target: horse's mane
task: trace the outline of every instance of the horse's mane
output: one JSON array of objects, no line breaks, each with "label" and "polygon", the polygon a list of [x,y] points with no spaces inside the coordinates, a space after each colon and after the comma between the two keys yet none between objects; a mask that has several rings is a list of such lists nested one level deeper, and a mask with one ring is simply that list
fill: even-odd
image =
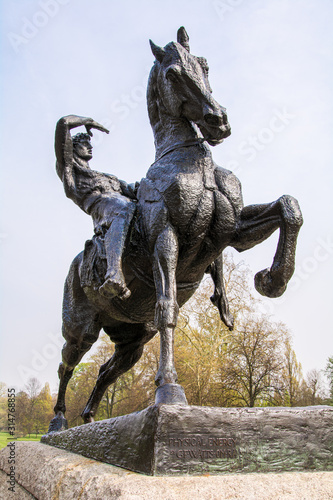
[{"label": "horse's mane", "polygon": [[158,101],[157,81],[157,77],[159,62],[156,60],[150,72],[147,89],[147,102],[148,112],[150,123],[152,127],[160,120],[157,99]]}]

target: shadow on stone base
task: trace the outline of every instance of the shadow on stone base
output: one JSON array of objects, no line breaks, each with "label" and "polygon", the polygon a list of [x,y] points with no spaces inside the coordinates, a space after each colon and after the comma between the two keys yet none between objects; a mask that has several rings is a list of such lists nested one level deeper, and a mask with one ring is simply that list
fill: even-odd
[{"label": "shadow on stone base", "polygon": [[333,407],[325,406],[294,408],[277,407],[261,408],[221,408],[169,405],[156,405],[136,413],[84,425],[60,432],[54,432],[42,437],[41,442],[94,459],[134,471],[151,475],[180,474],[217,474],[231,472],[271,472],[313,470],[322,471],[333,470]]}]

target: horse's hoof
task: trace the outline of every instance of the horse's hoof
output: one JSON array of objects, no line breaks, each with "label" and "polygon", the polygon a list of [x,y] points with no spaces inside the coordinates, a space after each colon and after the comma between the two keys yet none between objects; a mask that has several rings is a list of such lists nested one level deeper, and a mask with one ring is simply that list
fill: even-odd
[{"label": "horse's hoof", "polygon": [[177,374],[175,370],[166,370],[162,372],[158,371],[155,378],[155,384],[159,387],[166,384],[176,384],[178,379],[178,378]]},{"label": "horse's hoof", "polygon": [[254,279],[255,283],[255,288],[261,295],[266,296],[272,298],[276,298],[281,296],[285,291],[287,287],[287,284],[277,284],[272,275],[269,268],[261,271],[256,274]]},{"label": "horse's hoof", "polygon": [[155,405],[164,404],[168,404],[187,405],[188,403],[186,398],[184,389],[181,385],[177,384],[165,384],[158,387],[155,392]]},{"label": "horse's hoof", "polygon": [[51,421],[49,425],[48,434],[52,432],[58,432],[63,431],[68,429],[68,424],[66,419],[61,411],[58,411],[56,415]]},{"label": "horse's hoof", "polygon": [[85,417],[83,418],[84,424],[93,423],[94,423],[94,418],[92,417]]},{"label": "horse's hoof", "polygon": [[224,302],[221,295],[222,294],[216,293],[216,290],[213,295],[210,298],[211,302],[218,308],[220,316],[220,318],[223,322],[228,328],[231,332],[234,328],[234,318],[230,311],[229,311],[225,309],[229,309],[227,298]]},{"label": "horse's hoof", "polygon": [[93,417],[92,412],[88,411],[90,412],[82,412],[81,416],[85,424],[89,423],[93,423],[94,422],[94,418]]},{"label": "horse's hoof", "polygon": [[222,314],[224,315],[221,317],[222,320],[225,324],[228,327],[229,331],[233,331],[234,327],[234,318],[232,314],[230,313],[226,314]]}]

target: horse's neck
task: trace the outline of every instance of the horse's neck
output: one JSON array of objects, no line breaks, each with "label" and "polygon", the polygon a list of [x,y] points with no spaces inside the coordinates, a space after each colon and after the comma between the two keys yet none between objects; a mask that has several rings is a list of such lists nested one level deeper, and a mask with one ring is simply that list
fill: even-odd
[{"label": "horse's neck", "polygon": [[160,116],[160,120],[153,125],[152,126],[154,135],[156,152],[156,160],[167,151],[183,143],[185,144],[191,141],[195,141],[200,139],[200,136],[195,128],[188,120],[180,118],[176,118],[166,114]]}]

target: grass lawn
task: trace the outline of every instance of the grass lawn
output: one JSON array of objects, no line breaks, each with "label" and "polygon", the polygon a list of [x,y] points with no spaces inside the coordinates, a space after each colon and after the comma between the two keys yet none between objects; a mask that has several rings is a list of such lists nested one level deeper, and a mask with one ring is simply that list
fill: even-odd
[{"label": "grass lawn", "polygon": [[[7,446],[8,442],[13,439],[12,438],[7,432],[0,432],[0,449],[1,449]],[[28,435],[24,437],[16,439],[19,441],[40,441],[42,434],[37,435],[37,438],[35,434],[30,437]],[[11,439],[6,439],[9,438]]]}]

